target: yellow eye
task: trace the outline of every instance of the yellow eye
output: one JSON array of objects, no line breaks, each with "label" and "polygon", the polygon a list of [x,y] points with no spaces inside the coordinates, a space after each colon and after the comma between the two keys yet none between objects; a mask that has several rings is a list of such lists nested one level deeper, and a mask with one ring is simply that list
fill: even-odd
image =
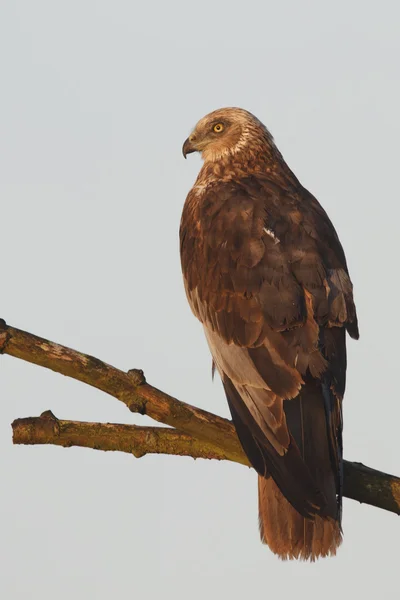
[{"label": "yellow eye", "polygon": [[214,125],[213,130],[214,132],[219,133],[223,131],[224,127],[225,126],[221,123],[218,123]]}]

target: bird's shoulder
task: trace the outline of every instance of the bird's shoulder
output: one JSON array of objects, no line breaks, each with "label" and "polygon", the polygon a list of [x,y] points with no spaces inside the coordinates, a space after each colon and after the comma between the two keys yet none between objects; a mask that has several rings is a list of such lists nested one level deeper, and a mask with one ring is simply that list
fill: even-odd
[{"label": "bird's shoulder", "polygon": [[[242,252],[242,257],[237,261],[251,267],[256,265],[262,253],[269,260],[278,255],[283,257],[290,262],[296,262],[302,259],[307,252],[318,253],[328,268],[342,267],[347,271],[345,256],[334,227],[321,205],[298,181],[277,182],[266,174],[254,174],[236,179],[220,180],[212,180],[208,183],[194,186],[187,197],[182,215],[180,231],[181,244],[187,243],[191,238],[196,241],[196,247],[198,251],[208,246],[216,251],[225,252],[230,249],[235,253]],[[250,253],[256,262],[249,257],[244,257]]]}]

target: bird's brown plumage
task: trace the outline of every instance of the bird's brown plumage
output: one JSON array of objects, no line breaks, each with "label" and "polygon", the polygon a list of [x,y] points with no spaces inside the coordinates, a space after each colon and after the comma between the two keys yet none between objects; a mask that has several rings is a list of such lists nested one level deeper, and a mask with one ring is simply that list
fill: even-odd
[{"label": "bird's brown plumage", "polygon": [[192,311],[202,323],[215,365],[220,373],[237,433],[248,458],[259,475],[259,513],[262,539],[281,557],[312,559],[334,553],[340,541],[342,446],[342,400],[345,388],[346,362],[345,331],[357,339],[358,329],[351,284],[343,250],[333,225],[319,203],[299,182],[284,161],[267,129],[253,115],[241,109],[219,109],[202,119],[183,146],[184,155],[194,151],[202,152],[204,164],[184,206],[180,228],[181,260],[186,292]]}]

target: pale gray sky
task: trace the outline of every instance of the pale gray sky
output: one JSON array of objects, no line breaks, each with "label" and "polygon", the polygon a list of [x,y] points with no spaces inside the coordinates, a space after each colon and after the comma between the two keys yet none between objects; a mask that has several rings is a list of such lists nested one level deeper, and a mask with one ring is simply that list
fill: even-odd
[{"label": "pale gray sky", "polygon": [[[10,324],[96,356],[120,368],[143,368],[150,383],[181,399],[226,416],[228,412],[220,384],[211,382],[209,355],[201,328],[188,309],[181,279],[178,246],[178,228],[183,202],[201,164],[198,157],[181,158],[181,145],[194,123],[206,113],[224,105],[241,106],[253,112],[269,127],[291,168],[327,209],[344,244],[354,283],[362,340],[349,343],[349,374],[345,408],[345,457],[400,475],[397,320],[399,292],[398,264],[399,140],[400,133],[399,30],[400,9],[397,1],[235,1],[223,2],[88,0],[2,0],[0,11],[1,97],[0,101],[1,281],[0,315]],[[257,523],[257,489],[255,473],[238,465],[162,456],[137,460],[127,455],[50,447],[12,447],[10,422],[51,408],[59,418],[147,424],[115,400],[87,386],[6,356],[0,360],[0,441],[2,489],[0,503],[0,597],[10,600],[23,598],[102,599],[121,597],[186,599],[263,597],[335,600],[339,597],[392,598],[398,583],[400,521],[395,516],[345,499],[344,508],[345,541],[337,557],[314,564],[282,563],[259,543]]]}]

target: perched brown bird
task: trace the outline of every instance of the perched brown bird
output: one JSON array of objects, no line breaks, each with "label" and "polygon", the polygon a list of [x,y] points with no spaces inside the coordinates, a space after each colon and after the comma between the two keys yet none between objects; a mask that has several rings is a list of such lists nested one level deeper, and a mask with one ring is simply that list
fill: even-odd
[{"label": "perched brown bird", "polygon": [[243,448],[259,477],[259,516],[261,539],[281,558],[314,559],[334,553],[341,542],[342,467],[342,405],[346,373],[346,329],[352,338],[359,338],[355,305],[344,252],[332,223],[316,199],[303,187],[284,161],[269,131],[254,115],[240,108],[224,108],[202,118],[183,146],[183,155],[200,151],[205,161],[184,205],[180,229],[181,260],[186,292],[192,311],[202,323],[215,365],[222,379],[233,421]]}]

